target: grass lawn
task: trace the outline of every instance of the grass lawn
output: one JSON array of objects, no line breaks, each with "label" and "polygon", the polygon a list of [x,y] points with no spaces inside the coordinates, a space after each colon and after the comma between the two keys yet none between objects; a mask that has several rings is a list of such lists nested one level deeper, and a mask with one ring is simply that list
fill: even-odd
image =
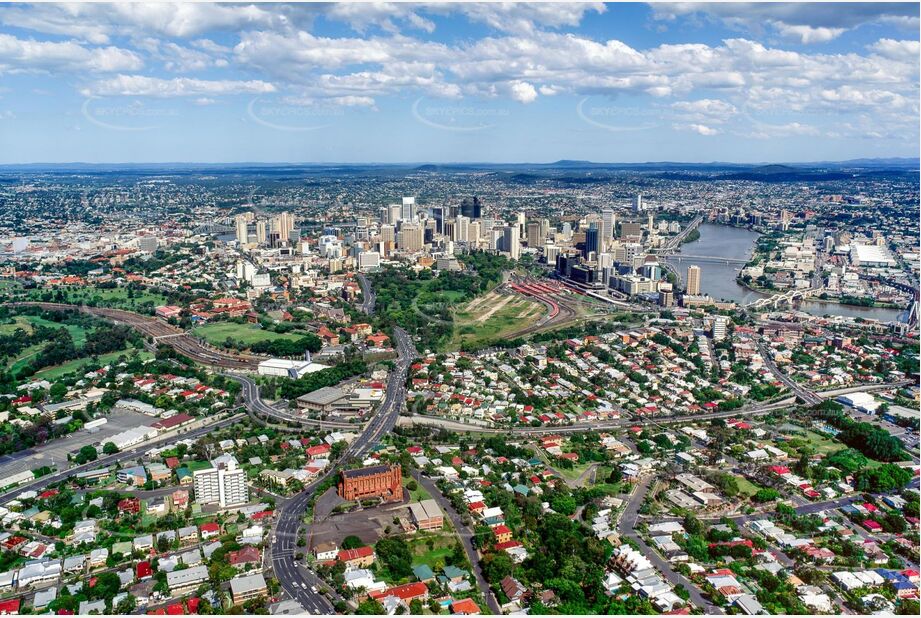
[{"label": "grass lawn", "polygon": [[448,349],[458,349],[462,343],[467,342],[477,345],[501,338],[532,325],[545,315],[546,310],[542,304],[516,295],[504,295],[491,292],[471,301],[454,313],[455,326],[452,338],[448,345]]},{"label": "grass lawn", "polygon": [[24,349],[14,358],[9,359],[7,362],[7,367],[14,375],[30,363],[31,359],[43,349],[44,344],[35,344]]},{"label": "grass lawn", "polygon": [[26,316],[15,316],[12,322],[7,324],[0,324],[0,336],[5,335],[10,335],[18,329],[21,328],[27,332],[31,332],[31,325]]},{"label": "grass lawn", "polygon": [[741,494],[750,497],[756,494],[761,488],[756,485],[744,477],[739,475],[735,477]]},{"label": "grass lawn", "polygon": [[23,316],[31,325],[38,326],[43,326],[49,328],[56,329],[63,328],[67,329],[73,339],[75,346],[80,348],[85,342],[87,337],[87,333],[86,329],[78,325],[64,324],[55,322],[36,316]]},{"label": "grass lawn", "polygon": [[[167,298],[161,294],[145,290],[133,291],[134,298],[129,297],[132,291],[127,288],[122,287],[106,289],[89,286],[60,286],[53,291],[61,291],[64,296],[63,302],[70,304],[81,304],[91,300],[99,304],[129,309],[135,309],[147,304],[162,305],[167,303]],[[42,295],[49,290],[39,288],[29,291],[27,298],[34,300],[43,300]],[[52,298],[53,302],[57,302],[57,298]]]},{"label": "grass lawn", "polygon": [[[416,490],[410,492],[411,502],[416,502],[428,499],[432,497],[430,493],[420,484],[416,482]],[[404,478],[403,481],[404,488],[411,481],[414,479],[408,478]]]},{"label": "grass lawn", "polygon": [[805,439],[816,452],[822,454],[828,454],[832,452],[846,448],[843,444],[829,437],[810,430],[805,430]]},{"label": "grass lawn", "polygon": [[250,345],[259,341],[284,339],[291,340],[296,340],[303,336],[302,334],[292,333],[281,334],[263,329],[257,324],[240,324],[233,322],[217,322],[194,328],[192,334],[205,338],[211,345],[222,346],[229,337],[246,345]]},{"label": "grass lawn", "polygon": [[[408,541],[412,557],[412,566],[426,564],[436,572],[445,565],[447,556],[451,555],[458,539],[451,533],[441,533],[437,535],[433,533],[427,533],[423,536],[418,536]],[[428,545],[428,541],[432,541],[432,549]]]},{"label": "grass lawn", "polygon": [[[36,377],[40,377],[46,379],[56,379],[80,369],[91,362],[92,358],[80,358],[58,365],[44,368],[36,373]],[[135,348],[129,348],[122,350],[104,354],[97,356],[100,365],[104,366],[109,363],[114,362],[121,356],[130,357]],[[152,354],[144,350],[138,350],[138,356],[143,360],[153,358]]]}]

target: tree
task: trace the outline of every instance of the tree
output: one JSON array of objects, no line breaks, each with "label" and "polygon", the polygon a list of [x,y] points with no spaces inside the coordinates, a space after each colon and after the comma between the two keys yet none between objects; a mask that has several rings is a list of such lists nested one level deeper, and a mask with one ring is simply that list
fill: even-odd
[{"label": "tree", "polygon": [[357,608],[355,613],[358,615],[383,615],[387,613],[383,605],[379,602],[369,597],[360,603]]},{"label": "tree", "polygon": [[93,446],[87,445],[80,448],[76,457],[75,458],[75,462],[81,465],[91,461],[95,461],[98,457],[98,452]]},{"label": "tree", "polygon": [[53,384],[49,390],[49,395],[52,401],[58,402],[62,400],[66,395],[68,391],[68,387],[64,384],[60,382],[56,382],[58,383]]},{"label": "tree", "polygon": [[394,538],[383,538],[376,543],[375,550],[379,559],[383,562],[394,577],[398,579],[404,577],[409,577],[412,573],[412,555],[407,545],[403,540]]},{"label": "tree", "polygon": [[119,452],[118,447],[113,442],[109,441],[104,444],[103,449],[103,453],[107,455],[111,455]]},{"label": "tree", "polygon": [[365,545],[363,541],[357,536],[353,535],[349,535],[344,538],[342,542],[342,549],[347,550],[352,549],[356,549]]}]

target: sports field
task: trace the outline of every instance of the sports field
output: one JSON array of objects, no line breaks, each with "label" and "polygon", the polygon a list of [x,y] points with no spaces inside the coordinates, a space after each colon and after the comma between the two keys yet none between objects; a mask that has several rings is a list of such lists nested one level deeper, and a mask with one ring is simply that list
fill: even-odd
[{"label": "sports field", "polygon": [[277,340],[282,339],[297,340],[304,334],[292,333],[281,334],[263,329],[258,324],[240,324],[233,322],[216,322],[193,328],[193,334],[204,339],[214,346],[223,346],[228,337],[245,345],[250,345],[256,342],[266,340]]}]

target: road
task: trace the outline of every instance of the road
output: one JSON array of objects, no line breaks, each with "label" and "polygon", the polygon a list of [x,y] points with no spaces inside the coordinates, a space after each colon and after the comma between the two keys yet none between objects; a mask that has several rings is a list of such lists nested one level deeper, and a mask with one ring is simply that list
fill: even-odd
[{"label": "road", "polygon": [[370,315],[374,313],[376,302],[376,293],[374,292],[372,287],[364,274],[358,272],[357,277],[362,293],[363,301],[359,308],[363,313]]},{"label": "road", "polygon": [[654,549],[647,545],[640,535],[636,531],[638,512],[651,485],[656,479],[652,476],[647,476],[636,485],[626,504],[618,522],[618,530],[621,537],[631,539],[639,546],[643,553],[669,582],[673,586],[680,584],[689,592],[689,600],[708,614],[723,614],[722,609],[706,599],[695,584],[690,580],[673,569],[670,564],[659,555]]},{"label": "road", "polygon": [[816,405],[822,402],[822,398],[797,383],[781,371],[774,361],[771,349],[763,341],[758,341],[758,348],[765,363],[768,368],[774,376],[786,386],[801,400],[808,405]]},{"label": "road", "polygon": [[412,477],[427,490],[436,501],[443,512],[447,513],[460,539],[468,559],[473,568],[474,574],[480,589],[492,614],[498,615],[502,613],[501,608],[482,572],[477,549],[473,545],[473,534],[469,527],[463,524],[460,516],[454,508],[452,503],[444,496],[433,481],[421,475],[418,470],[412,470]]},{"label": "road", "polygon": [[241,392],[245,405],[250,412],[261,418],[269,417],[285,422],[296,423],[300,425],[313,426],[325,429],[337,429],[353,431],[360,429],[359,424],[342,421],[331,421],[312,418],[283,411],[266,403],[261,399],[258,386],[255,381],[246,375],[235,373],[223,373],[224,376],[240,383],[242,387]]},{"label": "road", "polygon": [[[275,575],[287,595],[298,602],[308,613],[323,614],[334,613],[333,605],[322,592],[313,592],[314,586],[319,591],[322,584],[317,575],[295,560],[295,555],[299,550],[296,544],[298,533],[308,506],[321,484],[338,471],[349,459],[361,459],[366,452],[393,428],[405,401],[406,393],[405,385],[410,364],[415,357],[416,352],[409,336],[403,329],[396,327],[393,332],[399,355],[390,374],[384,398],[377,411],[354,441],[347,448],[338,462],[303,491],[281,505],[279,511],[271,545],[272,564]],[[260,401],[256,391],[254,401]]]}]

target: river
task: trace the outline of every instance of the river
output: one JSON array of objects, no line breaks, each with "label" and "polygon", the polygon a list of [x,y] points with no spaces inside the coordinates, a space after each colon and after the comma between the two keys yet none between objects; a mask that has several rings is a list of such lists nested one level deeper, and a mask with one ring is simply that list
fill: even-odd
[{"label": "river", "polygon": [[[743,264],[724,264],[705,261],[696,262],[691,258],[670,257],[666,260],[675,267],[686,282],[688,266],[696,263],[701,269],[701,291],[716,299],[729,300],[744,304],[765,296],[740,285],[736,281],[739,271],[743,268]],[[699,226],[700,237],[696,240],[682,245],[681,251],[686,254],[749,260],[759,234],[750,230],[706,223]],[[836,315],[890,321],[899,320],[903,311],[896,309],[852,306],[820,301],[804,301],[799,304],[798,309],[817,316]]]}]

